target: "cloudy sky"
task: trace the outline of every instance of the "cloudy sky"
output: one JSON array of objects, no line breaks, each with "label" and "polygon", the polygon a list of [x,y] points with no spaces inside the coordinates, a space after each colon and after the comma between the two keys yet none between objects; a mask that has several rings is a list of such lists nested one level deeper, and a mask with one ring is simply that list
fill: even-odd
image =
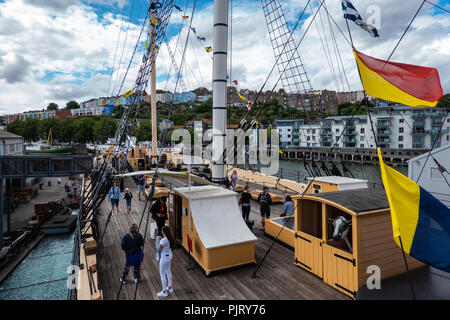
[{"label": "cloudy sky", "polygon": [[[45,108],[51,101],[63,108],[68,100],[84,101],[96,97],[122,93],[133,87],[139,62],[145,49],[145,38],[141,41],[122,90],[119,90],[145,17],[148,0],[0,0],[0,114]],[[347,90],[360,90],[361,86],[348,40],[348,33],[338,0],[325,0],[326,8],[334,20],[330,19],[322,8],[305,36],[306,30],[320,1],[312,0],[294,36],[297,43],[304,36],[299,49],[314,89]],[[238,80],[241,88],[260,89],[275,62],[260,0],[232,0],[232,61],[231,78]],[[390,60],[438,68],[444,93],[450,92],[450,15],[426,2],[421,11]],[[383,59],[388,57],[422,0],[397,1],[393,0],[352,0],[363,19],[379,26],[380,38],[371,38],[368,33],[351,22],[350,27],[355,47],[364,53]],[[212,44],[213,0],[198,0],[192,22],[198,35],[206,38],[205,42],[198,41],[191,33],[186,52],[186,63],[183,71],[184,83],[189,91],[203,85],[211,89],[212,57],[201,47]],[[188,29],[179,12],[174,9],[167,34],[171,48],[179,65]],[[157,89],[174,89],[175,75],[173,69],[169,78],[168,73],[171,62],[166,45],[162,45],[158,56],[157,75]],[[308,0],[282,0],[283,7],[289,24],[292,28]],[[193,0],[177,0],[176,3],[192,17]],[[277,70],[270,78],[265,90],[272,88],[279,76]],[[432,0],[450,11],[450,0]],[[337,23],[345,35],[339,31],[333,21]],[[344,65],[345,74],[339,66]],[[179,31],[181,35],[176,47]]]}]

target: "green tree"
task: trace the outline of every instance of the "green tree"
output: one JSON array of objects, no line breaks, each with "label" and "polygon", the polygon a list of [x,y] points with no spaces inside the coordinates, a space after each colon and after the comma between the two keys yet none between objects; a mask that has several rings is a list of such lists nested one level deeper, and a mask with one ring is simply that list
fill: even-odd
[{"label": "green tree", "polygon": [[39,140],[41,121],[37,119],[25,119],[23,123],[23,135],[24,139],[31,142]]},{"label": "green tree", "polygon": [[118,125],[117,121],[111,118],[110,118],[103,117],[98,120],[96,119],[93,130],[93,139],[98,142],[105,143],[109,137],[113,137],[115,134]]},{"label": "green tree", "polygon": [[80,108],[80,105],[75,101],[73,100],[66,103],[66,109],[76,109]]},{"label": "green tree", "polygon": [[7,129],[8,132],[22,136],[23,136],[23,126],[24,122],[19,120],[15,120],[14,122],[8,124],[6,129]]},{"label": "green tree", "polygon": [[75,122],[77,119],[66,118],[68,119],[59,120],[61,121],[58,132],[57,136],[59,141],[66,142],[70,142],[75,141],[75,131],[76,133]]},{"label": "green tree", "polygon": [[49,111],[53,110],[57,110],[59,107],[56,103],[52,102],[47,106],[47,110]]},{"label": "green tree", "polygon": [[136,137],[138,141],[147,141],[151,140],[151,136],[152,130],[151,122],[148,120],[142,120],[139,122],[139,126],[136,129]]},{"label": "green tree", "polygon": [[79,142],[80,143],[85,143],[90,141],[94,141],[94,128],[95,120],[91,117],[83,117],[76,119],[76,120],[74,124],[75,132],[75,141]]},{"label": "green tree", "polygon": [[59,140],[58,137],[59,130],[60,120],[55,118],[49,118],[51,119],[46,119],[40,120],[40,132],[39,134],[40,138],[47,140],[50,130],[51,128],[52,132],[52,138],[55,140]]},{"label": "green tree", "polygon": [[439,101],[437,105],[437,107],[442,108],[450,108],[450,93],[446,93],[448,94],[443,95]]}]

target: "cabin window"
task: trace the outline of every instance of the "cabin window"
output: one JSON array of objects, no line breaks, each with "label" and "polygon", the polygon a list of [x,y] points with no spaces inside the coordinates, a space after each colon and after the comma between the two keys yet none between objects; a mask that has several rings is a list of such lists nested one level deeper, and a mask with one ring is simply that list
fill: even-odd
[{"label": "cabin window", "polygon": [[314,191],[314,193],[320,193],[321,191],[321,185],[317,184],[313,184],[312,187]]},{"label": "cabin window", "polygon": [[[326,217],[327,221],[326,225],[327,227],[326,234],[326,238],[327,244],[336,248],[340,249],[344,251],[350,252],[350,248],[344,238],[341,238],[337,240],[332,236],[335,234],[335,229],[333,225],[329,220],[330,219],[334,220],[338,218],[338,217],[342,217],[351,222],[352,220],[352,216],[344,211],[332,206],[326,205]],[[353,225],[351,225],[347,234],[347,239],[352,247],[353,242],[352,235],[352,231]]]},{"label": "cabin window", "polygon": [[297,219],[297,230],[303,232],[320,239],[322,238],[322,204],[316,201],[306,200],[305,199],[301,201],[301,203],[299,219]]}]

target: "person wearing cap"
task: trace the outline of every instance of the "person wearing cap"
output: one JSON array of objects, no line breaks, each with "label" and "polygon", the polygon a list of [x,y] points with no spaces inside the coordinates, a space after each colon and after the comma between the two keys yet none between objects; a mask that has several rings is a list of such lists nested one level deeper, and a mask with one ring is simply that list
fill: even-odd
[{"label": "person wearing cap", "polygon": [[266,186],[263,187],[263,192],[260,193],[258,197],[257,201],[260,205],[261,221],[262,226],[262,230],[266,229],[265,228],[265,220],[270,217],[270,205],[272,201],[271,197],[268,191],[269,188]]},{"label": "person wearing cap", "polygon": [[126,201],[127,211],[127,213],[130,213],[131,211],[132,200],[133,196],[132,194],[129,190],[129,188],[126,188],[124,197]]}]

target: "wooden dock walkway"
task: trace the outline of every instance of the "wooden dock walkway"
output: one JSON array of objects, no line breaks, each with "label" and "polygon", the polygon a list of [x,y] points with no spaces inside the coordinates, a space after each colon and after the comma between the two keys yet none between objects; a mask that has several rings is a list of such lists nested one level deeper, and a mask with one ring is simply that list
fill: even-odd
[{"label": "wooden dock walkway", "polygon": [[[258,272],[256,279],[251,278],[257,265],[249,265],[216,273],[206,277],[202,270],[193,262],[195,269],[187,271],[188,254],[183,248],[175,249],[173,253],[174,257],[172,261],[173,286],[176,291],[165,298],[158,298],[157,293],[162,290],[159,272],[159,265],[155,259],[155,246],[154,241],[147,232],[144,252],[145,256],[141,268],[141,277],[136,296],[137,300],[248,300],[259,300],[263,299],[272,300],[293,300],[330,299],[345,300],[349,298],[331,287],[323,283],[321,279],[299,268],[294,265],[294,251],[278,243],[275,244]],[[138,224],[146,201],[139,201],[137,189],[132,180],[128,178],[125,185],[133,192],[133,202],[131,215],[126,213],[125,199],[120,201],[119,208],[120,213],[112,216],[103,240],[103,248],[98,248],[98,266],[99,286],[103,291],[104,299],[115,300],[121,283],[119,279],[123,271],[125,256],[120,247],[121,237],[128,232],[130,224],[134,223]],[[253,230],[258,239],[255,249],[256,261],[260,261],[273,241],[265,236],[260,224],[259,207],[253,200],[250,218],[256,221]],[[136,285],[132,281],[132,270],[130,270],[127,284],[123,284],[119,299],[124,300],[133,300]],[[101,207],[102,215],[99,219],[100,231],[102,233],[111,207],[110,202],[105,200]],[[279,216],[282,206],[275,204],[272,208],[272,216]],[[145,218],[140,231],[144,235]],[[171,181],[175,187],[183,184]]]}]

